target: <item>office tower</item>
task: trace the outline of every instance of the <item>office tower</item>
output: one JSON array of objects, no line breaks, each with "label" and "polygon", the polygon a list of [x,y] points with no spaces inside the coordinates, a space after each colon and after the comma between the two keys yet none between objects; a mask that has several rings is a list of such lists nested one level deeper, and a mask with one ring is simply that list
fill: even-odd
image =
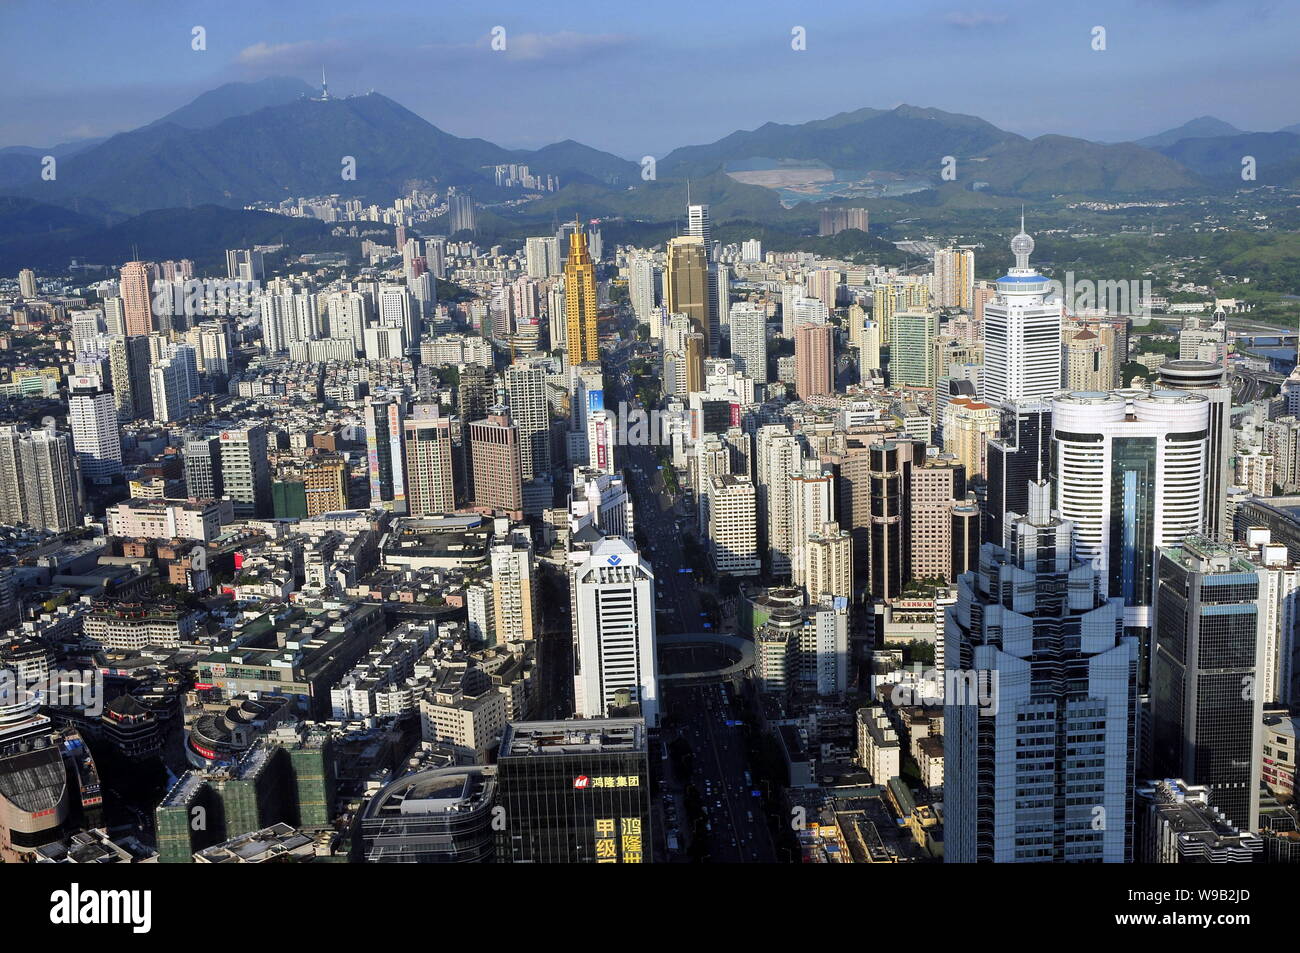
[{"label": "office tower", "polygon": [[1073,391],[1107,391],[1117,388],[1121,382],[1114,380],[1113,365],[1108,349],[1098,334],[1089,328],[1085,327],[1066,335],[1065,348],[1065,373],[1064,388]]},{"label": "office tower", "polygon": [[519,432],[506,407],[493,407],[487,418],[470,424],[470,455],[472,463],[472,482],[475,508],[492,513],[500,513],[515,519],[523,519],[521,452]]},{"label": "office tower", "polygon": [[945,620],[945,861],[950,862],[1129,862],[1132,858],[1137,652],[1133,639],[1124,635],[1122,601],[1108,596],[1105,575],[1071,555],[1072,524],[1051,516],[1049,487],[1041,483],[1031,490],[1029,512],[1012,520],[1007,547],[984,545],[977,570],[957,579],[958,598]]},{"label": "office tower", "polygon": [[1231,465],[1234,449],[1231,415],[1233,398],[1231,384],[1223,365],[1201,361],[1179,360],[1165,363],[1158,371],[1161,386],[1180,391],[1189,391],[1202,395],[1210,402],[1209,455],[1206,470],[1204,513],[1203,525],[1207,533],[1222,541],[1231,538],[1232,529],[1226,518],[1227,487],[1232,483]]},{"label": "office tower", "polygon": [[152,274],[150,266],[146,262],[134,261],[125,264],[120,271],[120,294],[122,303],[126,335],[132,337],[150,334],[155,330],[152,313],[152,302],[150,286]]},{"label": "office tower", "polygon": [[737,371],[752,379],[757,384],[764,384],[768,382],[767,363],[767,313],[763,305],[746,302],[738,302],[730,308],[731,356]]},{"label": "office tower", "polygon": [[898,597],[909,577],[911,536],[906,519],[910,504],[911,471],[925,459],[924,442],[889,440],[869,446],[868,496],[870,511],[868,535],[868,592],[874,600],[891,600]]},{"label": "office tower", "polygon": [[[518,428],[523,479],[526,483],[551,471],[551,452],[549,408],[547,400],[545,373],[541,367],[517,361],[505,370],[505,384],[509,399],[510,417]],[[570,268],[575,259],[571,255]]]},{"label": "office tower", "polygon": [[439,405],[434,403],[416,403],[404,422],[405,466],[409,515],[428,516],[453,512],[457,503],[454,450],[454,431],[459,430],[459,420],[441,413]]},{"label": "office tower", "polygon": [[1024,513],[1028,504],[1028,487],[1030,483],[1048,479],[1051,474],[1052,419],[1050,401],[1041,399],[1006,402],[1002,404],[998,436],[986,443],[986,494],[983,512],[982,541],[1004,546],[1005,513],[1009,512]]},{"label": "office tower", "polygon": [[1140,783],[1136,793],[1136,813],[1134,862],[1143,864],[1204,863],[1253,863],[1262,861],[1264,842],[1259,834],[1234,827],[1212,802],[1212,792],[1208,787],[1188,784],[1179,778]]},{"label": "office tower", "polygon": [[527,529],[516,529],[503,542],[492,546],[489,554],[492,584],[492,596],[495,642],[532,641],[536,636],[537,596],[538,579],[535,572],[533,548]]},{"label": "office tower", "polygon": [[685,390],[686,394],[700,392],[705,389],[704,376],[704,362],[707,350],[707,342],[705,336],[698,332],[692,332],[685,337],[684,366]]},{"label": "office tower", "polygon": [[1034,246],[1033,239],[1023,231],[1023,220],[1021,230],[1012,240],[1011,245],[1017,264],[996,282],[997,296],[983,307],[985,362],[983,381],[983,400],[997,407],[1007,400],[1051,396],[1061,388],[1061,302],[1048,299],[1051,283],[1029,266],[1028,261]]},{"label": "office tower", "polygon": [[822,324],[801,324],[795,330],[796,393],[802,401],[815,396],[833,394],[835,366],[833,348],[833,327]]},{"label": "office tower", "polygon": [[271,512],[271,475],[268,454],[267,431],[260,425],[239,429],[225,430],[219,435],[222,487],[223,495],[232,499],[235,518],[240,519],[267,517]]},{"label": "office tower", "polygon": [[938,313],[934,311],[905,310],[894,314],[890,326],[890,355],[888,365],[890,385],[894,387],[911,387],[933,388],[935,383],[934,342],[938,332]]},{"label": "office tower", "polygon": [[95,484],[111,484],[114,478],[122,473],[121,437],[115,399],[112,393],[103,389],[98,376],[79,376],[69,378],[69,423],[83,479]]},{"label": "office tower", "polygon": [[658,724],[659,700],[656,651],[655,580],[653,569],[626,537],[611,536],[600,539],[571,571],[571,592],[575,669],[575,714],[588,719],[605,717],[611,709],[639,705],[639,714],[650,727]]},{"label": "office tower", "polygon": [[926,458],[921,465],[911,466],[909,495],[910,551],[910,575],[917,579],[942,579],[950,583],[955,579],[951,572],[953,560],[953,523],[954,511],[966,497],[966,467],[951,457]]},{"label": "office tower", "polygon": [[189,416],[191,412],[190,401],[200,393],[198,373],[194,349],[188,345],[174,345],[167,347],[167,354],[153,364],[149,376],[153,419],[163,423],[173,422]]},{"label": "office tower", "polygon": [[448,229],[452,235],[465,231],[476,232],[476,207],[470,195],[462,193],[448,194]]},{"label": "office tower", "polygon": [[935,250],[933,267],[935,299],[939,307],[971,310],[973,303],[974,281],[974,252],[967,249],[949,248]]},{"label": "office tower", "polygon": [[851,599],[853,594],[852,539],[847,529],[842,529],[838,523],[829,520],[808,534],[804,546],[804,569],[802,573],[802,584],[811,605],[828,597],[846,600]]},{"label": "office tower", "polygon": [[407,514],[407,489],[403,448],[405,410],[399,398],[367,398],[365,409],[365,419],[371,506],[400,514]]},{"label": "office tower", "polygon": [[502,737],[497,764],[498,798],[505,824],[497,836],[497,862],[528,863],[645,863],[651,861],[651,784],[648,766],[646,725],[640,718],[599,719],[546,722],[515,722],[508,724]]},{"label": "office tower", "polygon": [[25,524],[34,528],[60,532],[80,527],[83,509],[83,490],[76,452],[70,435],[52,430],[29,431],[9,424],[0,427],[0,524],[12,525]]},{"label": "office tower", "polygon": [[1175,778],[1210,788],[1210,802],[1241,830],[1254,831],[1259,828],[1259,797],[1263,719],[1263,694],[1258,683],[1263,661],[1265,615],[1256,566],[1229,547],[1198,534],[1189,534],[1179,545],[1161,546],[1158,563],[1151,701],[1153,767],[1157,778]]},{"label": "office tower", "polygon": [[712,299],[710,293],[708,253],[701,238],[697,236],[682,236],[669,240],[664,278],[664,302],[670,314],[684,314],[689,318],[694,330],[704,336],[704,355],[713,354],[718,333],[718,317],[712,310]]},{"label": "office tower", "polygon": [[1149,627],[1156,547],[1177,546],[1188,534],[1198,532],[1202,523],[1205,470],[1208,448],[1209,402],[1199,394],[1175,390],[1118,394],[1067,394],[1052,401],[1057,504],[1061,517],[1073,523],[1077,556],[1093,565],[1108,581],[1110,594],[1124,598],[1127,626]]},{"label": "office tower", "polygon": [[748,476],[739,476],[726,473],[711,476],[708,492],[708,534],[710,555],[715,572],[720,575],[747,576],[757,575],[761,565],[758,552],[756,493],[755,486]]},{"label": "office tower", "polygon": [[945,577],[949,580],[954,580],[962,574],[976,568],[981,544],[980,506],[973,500],[952,507],[950,536],[951,544],[950,570]]},{"label": "office tower", "polygon": [[564,266],[564,291],[566,334],[565,354],[569,364],[600,361],[598,318],[598,304],[595,280],[595,266],[590,256],[586,238],[579,225],[569,234],[568,257]]},{"label": "office tower", "polygon": [[253,249],[227,249],[226,256],[228,278],[232,280],[253,281],[261,281],[265,277],[263,252]]},{"label": "office tower", "polygon": [[688,236],[700,239],[704,246],[707,257],[711,260],[714,258],[710,211],[709,206],[704,204],[688,205]]},{"label": "office tower", "polygon": [[218,436],[205,437],[191,438],[186,440],[183,450],[185,476],[188,498],[202,500],[218,499],[224,495],[224,486],[221,471],[221,444]]}]

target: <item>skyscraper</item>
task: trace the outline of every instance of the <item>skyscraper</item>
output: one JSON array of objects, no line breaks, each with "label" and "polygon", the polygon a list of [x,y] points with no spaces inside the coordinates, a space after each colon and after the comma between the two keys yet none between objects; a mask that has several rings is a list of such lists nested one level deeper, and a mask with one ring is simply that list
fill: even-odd
[{"label": "skyscraper", "polygon": [[492,546],[489,554],[491,573],[495,640],[499,642],[530,641],[536,636],[537,614],[537,579],[530,535],[526,529],[518,529],[511,533],[505,541]]},{"label": "skyscraper", "polygon": [[112,393],[103,389],[98,376],[77,376],[69,379],[69,423],[83,478],[95,484],[108,484],[122,472],[121,437],[115,399]]},{"label": "skyscraper", "polygon": [[612,706],[638,705],[648,726],[658,723],[659,701],[656,645],[654,570],[626,537],[611,536],[600,539],[571,571],[571,591],[575,669],[575,713],[584,718],[603,718]]},{"label": "skyscraper", "polygon": [[1052,400],[1057,502],[1060,516],[1074,524],[1076,554],[1107,578],[1110,594],[1124,599],[1127,626],[1149,628],[1156,546],[1171,547],[1201,528],[1208,442],[1209,402],[1197,393],[1159,390],[1121,394],[1075,393]]},{"label": "skyscraper", "polygon": [[402,514],[407,514],[407,494],[403,447],[404,431],[403,427],[404,415],[401,400],[389,397],[379,398],[367,398],[365,410],[367,447],[371,506]]},{"label": "skyscraper", "polygon": [[1206,469],[1204,513],[1204,526],[1207,533],[1220,540],[1230,538],[1233,531],[1226,518],[1227,488],[1232,481],[1231,466],[1234,448],[1231,414],[1233,400],[1232,387],[1223,365],[1197,360],[1168,361],[1158,369],[1161,386],[1177,390],[1186,390],[1205,396],[1210,403],[1209,452]]},{"label": "skyscraper", "polygon": [[408,512],[414,516],[429,516],[455,511],[457,502],[454,436],[460,425],[456,418],[441,414],[439,405],[432,403],[413,404],[410,415],[404,420],[405,467],[408,496]]},{"label": "skyscraper", "polygon": [[934,282],[936,302],[940,307],[971,310],[973,306],[974,274],[974,252],[967,249],[948,248],[936,250],[934,254]]},{"label": "skyscraper", "polygon": [[15,426],[0,426],[0,523],[12,525],[25,524],[35,528],[62,532],[80,527],[83,508],[83,490],[76,452],[70,435],[52,430],[29,431]]},{"label": "skyscraper", "polygon": [[139,261],[125,263],[120,272],[120,289],[125,321],[126,334],[131,337],[151,334],[154,330],[150,285],[152,274],[150,264]]},{"label": "skyscraper", "polygon": [[1105,575],[1071,555],[1072,524],[1051,516],[1049,487],[1042,482],[1031,490],[1029,512],[1013,520],[1007,548],[984,544],[977,570],[958,579],[958,599],[945,620],[945,860],[949,862],[1127,862],[1132,861],[1137,652],[1133,639],[1124,635],[1122,602],[1108,595]]},{"label": "skyscraper", "polygon": [[767,317],[765,308],[761,305],[748,302],[737,302],[730,309],[731,353],[736,369],[760,385],[768,382],[766,329]]},{"label": "skyscraper", "polygon": [[800,399],[806,400],[810,397],[834,393],[833,326],[821,324],[802,324],[795,329],[796,392]]},{"label": "skyscraper", "polygon": [[669,240],[664,278],[664,301],[670,314],[686,314],[694,329],[704,336],[704,355],[714,353],[718,319],[712,308],[713,299],[710,294],[708,253],[700,236],[681,236]]},{"label": "skyscraper", "polygon": [[499,800],[505,822],[499,832],[496,853],[499,862],[528,863],[645,863],[650,861],[652,791],[648,763],[648,745],[645,721],[629,718],[608,718],[546,722],[512,722],[504,729],[497,764]]},{"label": "skyscraper", "polygon": [[888,368],[891,386],[899,387],[907,386],[929,388],[935,387],[934,343],[938,333],[938,312],[930,310],[906,310],[894,314],[890,326],[890,353]]},{"label": "skyscraper", "polygon": [[525,482],[547,475],[551,468],[551,449],[549,407],[546,394],[546,380],[542,367],[518,361],[505,370],[505,384],[509,399],[510,416],[518,428],[521,453],[522,478]]},{"label": "skyscraper", "polygon": [[1196,533],[1159,552],[1152,690],[1153,766],[1156,778],[1175,778],[1210,788],[1211,804],[1243,831],[1258,830],[1264,695],[1257,682],[1261,674],[1265,636],[1259,577],[1256,567],[1228,547]]},{"label": "skyscraper", "polygon": [[1028,503],[1028,484],[1048,479],[1051,474],[1052,417],[1050,401],[1042,399],[1008,401],[1002,405],[998,436],[986,443],[986,467],[987,485],[983,517],[982,541],[1004,546],[1005,513],[1009,512],[1024,513]]},{"label": "skyscraper", "polygon": [[566,356],[570,365],[600,360],[598,329],[598,304],[595,280],[595,266],[589,253],[586,237],[578,225],[569,235],[569,252],[564,267],[564,295],[566,318]]},{"label": "skyscraper", "polygon": [[272,482],[268,454],[267,432],[263,426],[258,425],[239,429],[224,430],[220,435],[221,469],[224,494],[230,497],[233,502],[235,518],[242,519],[269,516],[272,510],[271,489]]},{"label": "skyscraper", "polygon": [[1033,239],[1024,232],[1022,219],[1021,231],[1010,242],[1017,264],[996,282],[997,297],[984,305],[985,366],[982,384],[984,401],[998,407],[1006,400],[1050,396],[1060,389],[1062,304],[1058,301],[1048,301],[1051,283],[1029,266],[1029,257],[1034,247]]},{"label": "skyscraper", "polygon": [[514,519],[523,519],[523,497],[520,441],[518,428],[513,422],[506,408],[498,406],[492,409],[487,418],[470,424],[470,453],[473,471],[473,488],[474,508],[489,513],[499,513]]}]

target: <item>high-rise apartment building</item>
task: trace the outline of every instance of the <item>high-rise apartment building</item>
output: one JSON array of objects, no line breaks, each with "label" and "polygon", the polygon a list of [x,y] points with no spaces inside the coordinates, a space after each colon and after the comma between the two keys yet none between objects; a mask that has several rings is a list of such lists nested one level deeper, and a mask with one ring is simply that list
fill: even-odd
[{"label": "high-rise apartment building", "polygon": [[833,327],[825,324],[802,324],[795,329],[796,394],[804,401],[814,396],[834,394],[835,366],[833,348]]},{"label": "high-rise apartment building", "polygon": [[77,455],[71,435],[50,429],[31,430],[10,425],[0,426],[0,524],[15,525],[24,524],[35,528],[61,532],[80,527],[83,510],[83,488]]},{"label": "high-rise apartment building", "polygon": [[974,279],[974,252],[968,249],[949,248],[936,250],[934,254],[934,291],[937,305],[941,307],[971,310],[973,305]]},{"label": "high-rise apartment building", "polygon": [[538,609],[537,592],[538,581],[535,569],[533,549],[528,531],[521,528],[513,532],[502,542],[492,546],[489,553],[495,641],[499,642],[530,641],[535,639]]},{"label": "high-rise apartment building", "polygon": [[[509,398],[510,415],[518,430],[520,443],[522,474],[525,482],[547,475],[551,468],[551,446],[549,408],[546,393],[546,378],[542,367],[518,361],[505,370],[505,385]],[[572,267],[573,256],[568,267]]]},{"label": "high-rise apartment building", "polygon": [[738,302],[730,308],[731,354],[737,371],[754,380],[756,384],[765,384],[768,380],[767,355],[767,315],[765,307],[759,304],[747,302]]},{"label": "high-rise apartment building", "polygon": [[147,262],[133,261],[125,263],[120,272],[120,294],[122,303],[126,335],[132,337],[151,334],[155,329],[152,313],[151,283],[152,277],[152,268]]},{"label": "high-rise apartment building", "polygon": [[223,493],[233,501],[234,514],[237,519],[266,517],[272,513],[272,481],[268,452],[267,432],[263,426],[258,425],[239,429],[223,430],[219,436]]}]

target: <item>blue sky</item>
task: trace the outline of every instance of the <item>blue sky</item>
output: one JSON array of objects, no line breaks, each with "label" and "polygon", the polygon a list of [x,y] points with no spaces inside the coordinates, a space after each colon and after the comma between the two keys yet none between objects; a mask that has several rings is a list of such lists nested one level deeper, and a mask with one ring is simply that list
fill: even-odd
[{"label": "blue sky", "polygon": [[[454,135],[484,137],[507,147],[534,147],[569,137],[624,156],[663,155],[677,146],[707,141],[769,121],[799,122],[865,106],[886,108],[905,103],[976,115],[1029,137],[1052,132],[1105,140],[1134,139],[1209,113],[1248,130],[1271,130],[1300,121],[1300,13],[1294,0],[1058,0],[975,2],[930,0],[785,2],[566,0],[514,2],[428,0],[379,3],[279,0],[196,3],[141,0],[106,3],[12,0],[0,5],[0,145],[43,145],[121,131],[145,124],[222,82],[289,74],[313,81],[325,63],[332,93],[381,91]],[[206,28],[207,50],[191,50],[191,29]],[[1091,49],[1093,26],[1106,27],[1106,51]],[[806,29],[807,50],[791,50],[791,29]],[[491,50],[490,32],[505,27],[507,50]]]}]

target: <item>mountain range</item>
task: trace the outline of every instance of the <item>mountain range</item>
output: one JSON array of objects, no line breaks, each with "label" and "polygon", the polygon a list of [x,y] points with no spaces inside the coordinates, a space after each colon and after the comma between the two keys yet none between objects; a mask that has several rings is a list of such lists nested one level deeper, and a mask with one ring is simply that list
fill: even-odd
[{"label": "mountain range", "polygon": [[[563,188],[538,200],[498,212],[520,222],[576,214],[667,222],[680,215],[685,181],[689,178],[693,194],[713,205],[714,220],[760,217],[782,211],[776,189],[733,178],[739,168],[796,168],[851,178],[878,172],[938,187],[945,157],[952,157],[959,186],[1008,197],[1125,196],[1230,188],[1241,183],[1242,156],[1254,156],[1258,184],[1300,184],[1300,126],[1270,133],[1249,133],[1209,116],[1131,143],[1102,143],[1056,134],[1027,139],[977,117],[906,105],[887,110],[865,108],[799,124],[770,123],[705,144],[679,147],[658,161],[654,176],[643,179],[641,165],[568,139],[534,150],[509,150],[484,139],[454,136],[381,94],[323,99],[298,78],[274,78],[254,83],[229,83],[140,128],[110,137],[42,149],[22,146],[0,149],[0,241],[20,230],[67,234],[113,225],[152,210],[210,205],[240,210],[246,204],[333,193],[385,204],[417,183],[466,188],[482,204],[497,205],[522,194],[496,185],[493,165],[526,163],[535,174],[558,176]],[[40,177],[44,155],[57,157],[56,176],[51,182]],[[355,179],[341,175],[346,156],[355,161]]]}]

